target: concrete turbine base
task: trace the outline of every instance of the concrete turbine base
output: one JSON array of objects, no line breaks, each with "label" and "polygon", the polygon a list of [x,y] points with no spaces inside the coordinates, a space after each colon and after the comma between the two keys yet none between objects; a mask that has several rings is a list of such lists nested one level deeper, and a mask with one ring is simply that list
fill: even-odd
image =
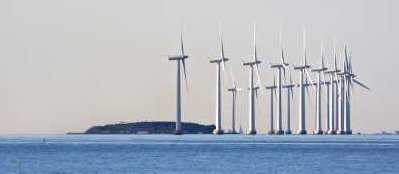
[{"label": "concrete turbine base", "polygon": [[343,130],[339,130],[338,129],[337,134],[345,134],[347,133]]},{"label": "concrete turbine base", "polygon": [[273,130],[271,130],[267,133],[270,134],[275,134],[275,131]]},{"label": "concrete turbine base", "polygon": [[323,131],[321,130],[316,130],[312,133],[317,134],[323,134]]},{"label": "concrete turbine base", "polygon": [[305,130],[299,130],[298,129],[297,134],[303,134],[301,135],[306,134],[307,134],[307,131]]},{"label": "concrete turbine base", "polygon": [[277,134],[284,134],[284,131],[282,130],[278,130],[274,133]]},{"label": "concrete turbine base", "polygon": [[248,130],[247,134],[252,135],[253,135],[257,134],[256,130]]},{"label": "concrete turbine base", "polygon": [[180,130],[175,130],[173,134],[176,135],[182,135],[184,133]]},{"label": "concrete turbine base", "polygon": [[351,135],[352,134],[352,130],[348,130],[344,133]]},{"label": "concrete turbine base", "polygon": [[338,133],[334,130],[330,130],[329,132],[328,130],[328,134],[336,134]]},{"label": "concrete turbine base", "polygon": [[285,134],[292,134],[292,131],[291,130],[287,130],[286,132],[285,130]]},{"label": "concrete turbine base", "polygon": [[217,135],[221,135],[225,133],[224,132],[223,130],[216,130],[216,128],[213,132],[213,134]]}]

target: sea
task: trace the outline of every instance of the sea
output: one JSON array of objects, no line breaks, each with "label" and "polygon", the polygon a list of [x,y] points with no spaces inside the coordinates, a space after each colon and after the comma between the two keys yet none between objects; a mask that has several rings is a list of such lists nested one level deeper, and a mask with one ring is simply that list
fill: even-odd
[{"label": "sea", "polygon": [[136,174],[155,174],[159,173],[172,174],[255,174],[314,174],[318,173],[329,174],[399,174],[399,135],[394,135],[0,135],[0,174]]}]

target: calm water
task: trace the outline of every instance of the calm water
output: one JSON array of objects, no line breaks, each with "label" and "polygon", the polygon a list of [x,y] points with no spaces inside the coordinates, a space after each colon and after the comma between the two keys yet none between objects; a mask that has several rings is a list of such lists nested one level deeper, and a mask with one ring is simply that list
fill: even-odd
[{"label": "calm water", "polygon": [[[242,135],[225,135],[221,136],[207,135],[185,135],[181,136],[167,135],[42,135],[10,136],[1,135],[0,140],[0,174],[11,174],[16,173],[31,174],[73,174],[77,173],[92,174],[162,173],[265,173],[290,173],[295,174],[302,173],[306,174],[315,173],[368,173],[372,174],[379,173],[399,173],[399,136],[366,135],[340,136],[319,136],[315,135],[301,136],[278,136],[258,135],[254,136]],[[42,142],[45,137],[46,142]]]}]

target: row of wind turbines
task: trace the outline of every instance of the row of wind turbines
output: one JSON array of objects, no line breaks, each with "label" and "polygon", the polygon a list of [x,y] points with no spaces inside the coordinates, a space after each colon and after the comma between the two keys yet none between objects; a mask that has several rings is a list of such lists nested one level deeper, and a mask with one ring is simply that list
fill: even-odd
[{"label": "row of wind turbines", "polygon": [[[337,62],[336,46],[334,41],[333,55],[334,63],[332,68],[328,69],[324,62],[324,58],[323,51],[324,43],[323,39],[321,44],[320,65],[315,68],[311,68],[307,61],[306,48],[306,33],[304,29],[303,36],[302,64],[298,65],[291,65],[285,61],[285,54],[281,38],[281,31],[279,34],[279,40],[281,48],[281,62],[273,64],[269,63],[270,67],[277,70],[277,85],[275,82],[270,86],[263,86],[260,75],[258,65],[262,63],[258,58],[257,54],[256,39],[256,24],[254,24],[253,39],[253,49],[252,60],[243,62],[243,66],[249,68],[248,105],[248,124],[247,134],[256,134],[256,101],[258,97],[257,90],[266,90],[270,92],[270,121],[269,134],[292,134],[291,127],[291,100],[293,99],[295,87],[299,89],[299,128],[296,134],[307,134],[306,125],[306,94],[309,95],[309,88],[316,89],[316,125],[313,134],[352,134],[351,125],[351,103],[353,84],[356,84],[368,90],[371,89],[355,78],[357,74],[353,73],[351,56],[346,47],[344,49],[343,64],[340,70],[338,67]],[[176,88],[176,121],[175,134],[179,135],[183,133],[181,124],[182,120],[182,108],[181,85],[182,70],[187,90],[188,90],[185,63],[189,56],[184,52],[183,33],[181,28],[180,43],[180,49],[181,51],[179,55],[168,56],[169,61],[177,61]],[[225,63],[230,59],[225,57],[222,32],[220,26],[220,56],[209,61],[216,66],[216,98],[215,127],[214,134],[221,134],[225,133],[222,128],[222,104],[221,96],[222,92],[221,81],[221,69],[226,79]],[[236,85],[233,73],[232,74],[232,86],[227,89],[232,94],[232,112],[231,133],[236,134],[236,113],[237,91],[243,90]],[[299,83],[293,83],[290,73],[288,84],[286,82],[286,71],[289,69],[294,70],[299,72]],[[282,93],[284,89],[287,93],[286,104],[286,126],[284,131],[283,124],[283,116]],[[274,127],[274,95],[276,95],[277,105],[277,111],[276,130]],[[326,103],[325,129],[322,128],[322,105]],[[315,72],[317,76],[317,80],[314,84],[309,73]],[[322,92],[325,88],[326,102],[322,103]]]}]

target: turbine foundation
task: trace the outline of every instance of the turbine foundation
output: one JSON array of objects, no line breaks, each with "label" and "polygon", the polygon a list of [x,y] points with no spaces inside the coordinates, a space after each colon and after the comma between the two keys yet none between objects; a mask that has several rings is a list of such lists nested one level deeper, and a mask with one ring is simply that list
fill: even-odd
[{"label": "turbine foundation", "polygon": [[248,130],[247,134],[252,135],[253,135],[257,134],[256,130]]},{"label": "turbine foundation", "polygon": [[315,129],[314,134],[323,134],[323,131],[321,130],[316,130]]},{"label": "turbine foundation", "polygon": [[336,134],[338,133],[334,130],[330,130],[329,132],[328,130],[328,134]]},{"label": "turbine foundation", "polygon": [[285,134],[292,134],[292,131],[291,130],[287,130],[286,132],[285,130]]},{"label": "turbine foundation", "polygon": [[298,133],[296,134],[299,134],[304,135],[302,134],[307,134],[307,131],[305,130],[300,130],[296,132]]},{"label": "turbine foundation", "polygon": [[271,130],[267,133],[270,134],[275,134],[275,131],[273,130]]},{"label": "turbine foundation", "polygon": [[352,130],[348,130],[347,132],[346,130],[346,134],[352,135],[350,134],[352,134]]},{"label": "turbine foundation", "polygon": [[213,134],[218,135],[224,134],[223,130],[217,130],[215,129],[213,133]]},{"label": "turbine foundation", "polygon": [[339,130],[338,129],[337,134],[345,134],[347,133],[343,130]]},{"label": "turbine foundation", "polygon": [[174,133],[174,135],[182,135],[184,133],[180,130],[175,130]]},{"label": "turbine foundation", "polygon": [[284,134],[284,131],[282,130],[278,130],[274,133],[277,134]]}]

